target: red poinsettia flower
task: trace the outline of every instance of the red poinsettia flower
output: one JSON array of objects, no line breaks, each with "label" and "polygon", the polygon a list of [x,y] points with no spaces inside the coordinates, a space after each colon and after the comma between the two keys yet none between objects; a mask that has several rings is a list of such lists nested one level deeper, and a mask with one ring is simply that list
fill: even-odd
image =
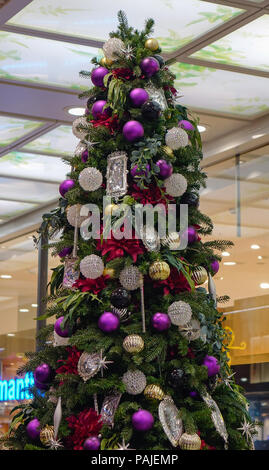
[{"label": "red poinsettia flower", "polygon": [[79,359],[81,355],[81,352],[77,350],[78,349],[75,346],[71,347],[67,347],[68,355],[69,356],[65,359],[61,359],[56,362],[64,364],[62,365],[57,369],[56,370],[56,374],[78,374],[77,367]]},{"label": "red poinsettia flower", "polygon": [[120,125],[119,123],[118,116],[116,115],[107,118],[105,115],[100,115],[102,116],[98,119],[89,121],[92,123],[93,127],[105,126],[106,127],[109,129],[111,135],[112,135],[116,132],[115,131],[119,130]]},{"label": "red poinsettia flower", "polygon": [[101,415],[98,415],[96,411],[90,408],[82,411],[77,415],[72,415],[66,419],[68,423],[68,427],[73,431],[72,435],[68,436],[66,443],[67,447],[71,449],[78,450],[83,450],[83,445],[86,439],[89,437],[98,435],[102,427]]},{"label": "red poinsettia flower", "polygon": [[114,78],[122,78],[128,80],[133,79],[134,77],[132,70],[128,68],[117,68],[112,70],[112,74]]},{"label": "red poinsettia flower", "polygon": [[188,291],[192,290],[187,280],[182,272],[177,270],[177,268],[173,267],[172,267],[170,272],[170,276],[165,280],[161,281],[156,281],[153,283],[153,287],[158,289],[162,287],[163,287],[163,294],[166,295],[170,294],[175,295],[181,292]]},{"label": "red poinsettia flower", "polygon": [[110,278],[109,274],[104,276],[103,275],[95,279],[85,278],[87,279],[79,279],[73,284],[72,288],[77,288],[82,291],[80,292],[85,292],[89,291],[96,295],[98,295],[102,290],[106,288],[106,280]]},{"label": "red poinsettia flower", "polygon": [[159,204],[163,204],[167,207],[168,200],[169,201],[174,202],[174,198],[168,195],[164,197],[159,187],[153,184],[149,184],[148,188],[144,189],[139,188],[139,186],[135,184],[133,184],[130,193],[133,198],[140,203],[144,205],[146,204],[150,204],[154,205]]},{"label": "red poinsettia flower", "polygon": [[186,356],[191,359],[194,359],[195,357],[195,355],[192,349],[190,348],[188,348],[188,351]]},{"label": "red poinsettia flower", "polygon": [[[126,254],[131,256],[135,263],[139,254],[143,254],[145,250],[142,245],[140,240],[135,237],[135,233],[133,233],[133,239],[127,239],[123,238],[120,240],[115,239],[112,232],[111,234],[111,239],[104,239],[101,243],[101,240],[98,240],[96,246],[96,250],[101,251],[101,255],[104,256],[108,253],[108,256],[106,260],[107,262],[116,258],[125,256]],[[123,230],[123,227],[120,228]]]},{"label": "red poinsettia flower", "polygon": [[[208,445],[202,438],[201,440],[201,445],[200,450],[215,450],[217,449],[213,446]],[[200,431],[197,431],[197,433],[199,436],[199,438],[201,434]]]}]

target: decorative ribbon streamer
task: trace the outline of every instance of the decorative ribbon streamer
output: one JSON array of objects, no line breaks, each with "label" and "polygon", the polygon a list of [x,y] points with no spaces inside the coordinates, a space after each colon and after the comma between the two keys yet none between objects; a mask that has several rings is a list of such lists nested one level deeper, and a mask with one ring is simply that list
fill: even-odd
[{"label": "decorative ribbon streamer", "polygon": [[208,273],[208,291],[213,300],[214,300],[215,306],[216,308],[217,304],[216,287],[212,277],[210,273]]},{"label": "decorative ribbon streamer", "polygon": [[145,311],[144,300],[144,286],[143,277],[141,274],[140,283],[140,288],[141,300],[141,304],[142,322],[142,332],[145,333],[146,331]]},{"label": "decorative ribbon streamer", "polygon": [[57,403],[54,414],[54,439],[57,440],[57,438],[58,432],[62,417],[62,410],[61,401],[61,397],[59,397]]},{"label": "decorative ribbon streamer", "polygon": [[225,444],[224,447],[226,451],[228,448],[228,435],[225,423],[219,408],[217,404],[208,392],[204,392],[200,394],[202,398],[210,410],[211,412],[211,417],[217,432],[223,439]]}]

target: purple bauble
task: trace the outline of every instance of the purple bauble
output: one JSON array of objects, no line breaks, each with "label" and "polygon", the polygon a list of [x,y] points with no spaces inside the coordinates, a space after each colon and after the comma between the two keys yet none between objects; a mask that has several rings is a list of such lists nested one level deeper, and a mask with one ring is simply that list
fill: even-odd
[{"label": "purple bauble", "polygon": [[153,315],[152,320],[152,326],[158,331],[163,331],[167,330],[170,326],[171,325],[171,321],[168,315],[164,313],[157,312],[157,313]]},{"label": "purple bauble", "polygon": [[95,86],[102,87],[104,86],[104,77],[110,72],[104,67],[101,66],[94,69],[91,74],[91,78],[92,82]]},{"label": "purple bauble", "polygon": [[156,162],[156,165],[159,167],[160,171],[158,175],[163,179],[165,179],[171,176],[173,172],[173,165],[165,160],[161,159]]},{"label": "purple bauble", "polygon": [[146,57],[141,61],[140,66],[141,70],[144,72],[147,77],[150,77],[154,75],[155,73],[159,71],[160,66],[158,61],[153,57]]},{"label": "purple bauble", "polygon": [[85,163],[88,161],[89,153],[88,155],[88,150],[85,150],[81,155],[81,160],[84,164]]},{"label": "purple bauble", "polygon": [[83,445],[84,450],[98,450],[100,446],[100,439],[97,437],[93,436],[86,439]]},{"label": "purple bauble", "polygon": [[35,379],[34,382],[35,387],[40,390],[45,391],[47,391],[48,390],[50,386],[49,383],[45,383],[39,382],[39,381]]},{"label": "purple bauble", "polygon": [[62,258],[63,258],[68,255],[71,254],[71,253],[73,249],[73,247],[66,247],[62,249],[58,254],[59,257]]},{"label": "purple bauble", "polygon": [[191,122],[190,122],[187,120],[182,120],[178,122],[178,126],[184,129],[184,130],[191,131],[195,129]]},{"label": "purple bauble", "polygon": [[49,381],[51,374],[51,369],[49,365],[45,363],[44,363],[40,365],[35,369],[34,374],[35,381],[39,382],[40,383],[45,383]]},{"label": "purple bauble", "polygon": [[133,120],[131,120],[126,123],[123,127],[123,134],[126,139],[130,142],[136,141],[137,140],[143,137],[144,133],[144,129],[141,123],[137,121]]},{"label": "purple bauble", "polygon": [[133,414],[132,417],[132,424],[135,429],[139,431],[147,431],[152,428],[152,427],[154,423],[154,419],[152,415],[149,411],[142,409]]},{"label": "purple bauble", "polygon": [[62,328],[62,325],[64,320],[64,316],[60,316],[56,321],[54,325],[54,329],[58,336],[59,335],[61,337],[67,337],[69,336],[69,332],[68,328]]},{"label": "purple bauble", "polygon": [[188,243],[193,243],[196,241],[197,241],[198,237],[197,233],[194,227],[191,226],[187,228],[188,229],[184,231],[181,238],[186,239],[187,237]]},{"label": "purple bauble", "polygon": [[28,435],[32,440],[36,440],[39,439],[40,433],[40,423],[38,419],[36,418],[35,418],[29,422],[26,427],[26,431]]},{"label": "purple bauble", "polygon": [[197,397],[197,392],[195,391],[191,391],[189,394],[189,396],[193,398]]},{"label": "purple bauble", "polygon": [[91,111],[93,116],[95,120],[101,117],[101,116],[108,117],[109,117],[111,113],[111,109],[109,108],[104,109],[104,107],[107,103],[107,101],[103,100],[97,100],[93,105]]},{"label": "purple bauble", "polygon": [[132,177],[147,176],[150,170],[150,165],[148,164],[146,164],[146,170],[138,170],[138,169],[136,164],[133,168],[131,168],[130,172],[132,176]]},{"label": "purple bauble", "polygon": [[75,184],[74,180],[70,179],[67,179],[62,182],[59,187],[59,191],[62,197],[64,197],[67,191],[68,191],[74,187],[75,185]]},{"label": "purple bauble", "polygon": [[134,107],[141,107],[149,98],[149,96],[146,90],[142,88],[136,88],[132,90],[131,91],[129,96]]},{"label": "purple bauble", "polygon": [[219,372],[220,368],[220,366],[217,359],[213,356],[210,356],[206,355],[202,364],[208,368],[208,376],[210,377],[215,375]]},{"label": "purple bauble", "polygon": [[213,272],[215,275],[219,270],[219,263],[215,258],[211,263],[211,265],[210,265]]},{"label": "purple bauble", "polygon": [[104,332],[108,333],[111,332],[116,331],[119,326],[120,321],[118,317],[119,316],[117,316],[111,312],[105,312],[99,317],[98,324],[99,328]]}]

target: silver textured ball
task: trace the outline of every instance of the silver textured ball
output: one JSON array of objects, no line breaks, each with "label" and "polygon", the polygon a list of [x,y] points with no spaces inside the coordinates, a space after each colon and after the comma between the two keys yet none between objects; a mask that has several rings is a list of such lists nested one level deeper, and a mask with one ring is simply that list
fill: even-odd
[{"label": "silver textured ball", "polygon": [[191,319],[192,315],[192,311],[190,305],[183,301],[174,301],[168,308],[168,314],[173,325],[182,326],[186,325]]},{"label": "silver textured ball", "polygon": [[186,178],[182,175],[178,173],[173,173],[171,176],[164,180],[164,185],[166,189],[167,194],[174,197],[178,197],[183,195],[187,189],[187,182]]},{"label": "silver textured ball", "polygon": [[183,129],[178,127],[173,127],[167,131],[165,138],[166,145],[172,149],[172,150],[176,150],[180,148],[185,147],[188,145],[189,141],[187,132]]},{"label": "silver textured ball", "polygon": [[121,284],[125,289],[129,290],[133,290],[137,289],[140,285],[141,278],[141,274],[139,270],[136,266],[128,266],[130,267],[125,267],[120,273],[119,279]]},{"label": "silver textured ball", "polygon": [[73,121],[72,130],[73,133],[78,139],[83,140],[89,132],[89,130],[86,131],[83,129],[78,128],[81,126],[89,128],[89,124],[85,116],[82,116],[77,118]]},{"label": "silver textured ball", "polygon": [[146,377],[144,373],[139,370],[129,370],[123,375],[122,379],[122,383],[123,382],[126,388],[126,392],[131,395],[137,395],[143,392],[147,384]]},{"label": "silver textured ball", "polygon": [[103,178],[102,174],[97,168],[93,167],[87,167],[82,170],[79,175],[79,183],[82,188],[86,191],[94,191],[100,188],[101,184],[102,186]]},{"label": "silver textured ball", "polygon": [[180,243],[180,236],[178,232],[171,232],[163,239],[162,240],[162,245],[167,247],[171,250],[175,250],[179,249]]},{"label": "silver textured ball", "polygon": [[106,41],[103,47],[104,54],[107,59],[112,60],[117,60],[118,56],[119,55],[123,55],[123,51],[125,47],[125,45],[121,39],[113,37]]},{"label": "silver textured ball", "polygon": [[80,211],[82,207],[82,205],[80,204],[76,204],[67,208],[67,219],[70,225],[72,225],[74,228],[76,225],[76,218],[77,220],[77,226],[80,227],[83,221],[87,219],[88,218],[88,214],[87,216],[80,216]]},{"label": "silver textured ball", "polygon": [[81,260],[80,265],[80,270],[81,272],[86,278],[95,279],[99,277],[103,274],[104,268],[104,264],[101,258],[94,254],[90,254],[92,255],[87,256]]},{"label": "silver textured ball", "polygon": [[87,148],[86,144],[84,144],[84,143],[80,141],[77,145],[73,155],[77,157],[82,155],[82,154]]}]

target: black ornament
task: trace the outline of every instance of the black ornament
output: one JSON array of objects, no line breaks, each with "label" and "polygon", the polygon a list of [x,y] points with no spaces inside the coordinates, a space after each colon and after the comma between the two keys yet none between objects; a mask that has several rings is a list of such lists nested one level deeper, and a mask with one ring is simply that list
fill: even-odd
[{"label": "black ornament", "polygon": [[148,100],[142,105],[141,110],[142,116],[146,119],[150,120],[153,119],[157,119],[160,117],[161,113],[161,107],[156,101],[152,101]]},{"label": "black ornament", "polygon": [[131,294],[125,289],[121,287],[120,287],[111,293],[111,303],[114,307],[122,309],[122,308],[126,308],[130,303],[131,299]]},{"label": "black ornament", "polygon": [[181,369],[174,369],[169,375],[168,380],[169,384],[175,389],[183,387],[184,383],[184,371]]},{"label": "black ornament", "polygon": [[165,64],[165,60],[164,59],[161,55],[157,54],[153,56],[159,63],[160,67],[161,67]]},{"label": "black ornament", "polygon": [[184,193],[180,200],[180,203],[183,204],[187,204],[190,206],[197,208],[199,207],[199,195],[198,195],[195,193]]},{"label": "black ornament", "polygon": [[102,100],[104,97],[103,93],[98,95],[94,95],[90,96],[88,100],[87,101],[87,108],[90,109],[93,104],[98,100]]}]

